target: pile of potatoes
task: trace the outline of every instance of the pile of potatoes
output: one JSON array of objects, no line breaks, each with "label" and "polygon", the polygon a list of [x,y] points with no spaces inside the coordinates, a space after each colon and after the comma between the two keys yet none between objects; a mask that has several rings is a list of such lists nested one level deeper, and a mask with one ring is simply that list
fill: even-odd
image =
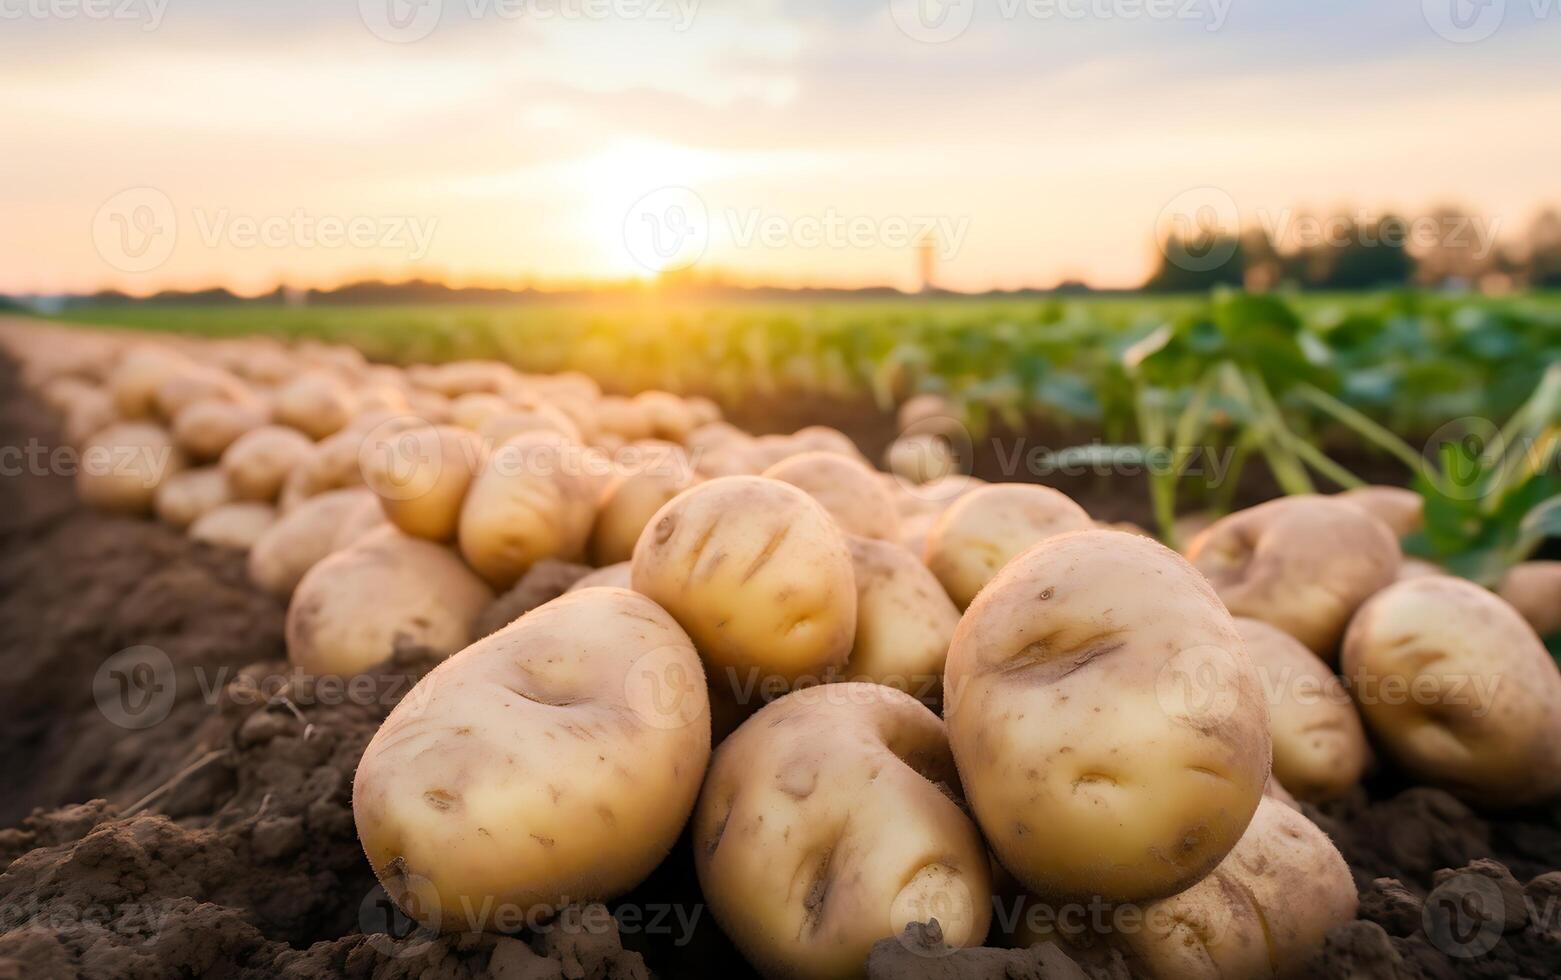
[{"label": "pile of potatoes", "polygon": [[[381,726],[357,768],[353,810],[366,855],[387,891],[409,914],[442,931],[502,930],[573,902],[610,900],[636,887],[687,833],[703,895],[724,931],[761,974],[778,977],[859,977],[873,944],[933,918],[951,947],[1054,941],[1084,962],[1122,958],[1140,976],[1255,978],[1293,973],[1357,907],[1350,868],[1296,802],[1334,799],[1387,763],[1485,808],[1561,798],[1561,676],[1538,636],[1561,625],[1561,565],[1528,562],[1494,592],[1403,559],[1398,540],[1419,525],[1418,497],[1389,488],[1274,501],[1212,521],[1179,554],[1143,534],[1101,527],[1069,497],[1043,486],[987,483],[950,471],[953,453],[930,408],[878,469],[832,428],[756,438],[724,422],[713,403],[659,392],[616,398],[581,376],[536,377],[480,361],[394,369],[337,348],[246,340],[178,346],[140,341],[28,367],[85,452],[120,453],[130,464],[79,476],[81,497],[102,509],[154,515],[200,539],[246,550],[255,583],[288,602],[287,654],[307,672],[356,675],[408,648],[441,661]],[[597,569],[565,594],[479,639],[474,625],[494,601],[548,559]],[[1056,928],[1065,909],[1098,905],[1136,912],[1084,930]],[[1010,900],[1053,914],[1019,921],[995,914]]]}]

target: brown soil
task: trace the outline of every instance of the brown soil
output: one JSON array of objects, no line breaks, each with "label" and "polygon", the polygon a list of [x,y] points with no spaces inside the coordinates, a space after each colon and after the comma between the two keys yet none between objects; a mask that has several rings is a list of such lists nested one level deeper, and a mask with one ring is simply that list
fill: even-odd
[{"label": "brown soil", "polygon": [[[247,585],[240,556],[193,543],[158,524],[92,514],[76,505],[66,476],[0,477],[0,808],[0,980],[47,977],[547,977],[744,976],[746,969],[701,903],[686,839],[643,886],[610,907],[575,907],[542,929],[516,936],[430,936],[409,927],[380,892],[356,842],[350,807],[351,779],[358,757],[384,715],[428,665],[410,651],[353,687],[294,677],[284,661],[281,606]],[[1557,976],[1561,966],[1561,809],[1482,817],[1444,794],[1382,780],[1345,801],[1311,813],[1350,861],[1363,897],[1360,920],[1335,932],[1305,972],[1327,977]],[[1125,977],[1127,967],[1089,974],[1054,950],[942,952],[931,929],[880,944],[869,965],[873,977]],[[0,361],[0,447],[57,440],[54,419],[18,390],[13,368]],[[568,584],[562,576],[511,599],[517,609]]]}]

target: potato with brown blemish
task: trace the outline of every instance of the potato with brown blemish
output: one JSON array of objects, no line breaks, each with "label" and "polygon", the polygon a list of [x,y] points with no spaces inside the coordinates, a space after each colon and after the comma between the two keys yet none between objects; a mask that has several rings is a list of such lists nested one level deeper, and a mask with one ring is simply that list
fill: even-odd
[{"label": "potato with brown blemish", "polygon": [[1516,609],[1543,638],[1561,631],[1561,561],[1526,561],[1513,566],[1505,575],[1496,590],[1498,595]]},{"label": "potato with brown blemish", "polygon": [[1266,621],[1293,636],[1331,663],[1336,662],[1337,645],[1350,618],[1366,599],[1395,580],[1402,559],[1398,542],[1387,526],[1358,507],[1330,497],[1297,496],[1272,501],[1224,517],[1197,536],[1186,549],[1187,558],[1209,580],[1232,614]]},{"label": "potato with brown blemish", "polygon": [[852,651],[844,673],[848,680],[878,683],[902,690],[924,701],[935,701],[941,689],[943,667],[960,614],[937,580],[915,555],[898,544],[858,537],[849,538],[857,595],[857,626]]},{"label": "potato with brown blemish", "polygon": [[1327,664],[1290,635],[1262,621],[1238,617],[1235,622],[1268,696],[1273,753],[1273,775],[1298,798],[1314,803],[1338,796],[1357,784],[1368,763],[1368,748],[1362,724],[1350,694]]},{"label": "potato with brown blemish", "polygon": [[951,946],[978,946],[986,937],[992,906],[988,857],[979,832],[955,800],[958,783],[942,722],[911,696],[881,685],[848,683],[799,690],[764,707],[721,744],[713,759],[692,827],[696,866],[704,896],[723,929],[757,971],[768,977],[831,978],[865,976],[867,954],[876,941],[898,935],[908,923],[937,918]]},{"label": "potato with brown blemish", "polygon": [[367,488],[353,488],[326,492],[316,496],[281,516],[255,543],[250,552],[247,568],[251,581],[269,593],[281,598],[289,596],[307,571],[335,550],[337,537],[350,518],[362,507],[379,509],[378,499]]},{"label": "potato with brown blemish", "polygon": [[794,486],[761,477],[736,476],[704,482],[668,502],[645,529],[633,554],[632,575],[633,588],[661,604],[693,638],[714,684],[742,685],[774,677],[788,681],[817,677],[845,665],[856,629],[856,593],[850,553],[841,530],[819,503]]},{"label": "potato with brown blemish", "polygon": [[1358,507],[1387,525],[1396,537],[1401,539],[1422,529],[1424,522],[1424,498],[1414,491],[1400,487],[1372,485],[1353,489],[1340,493],[1337,498]]},{"label": "potato with brown blemish", "polygon": [[608,482],[602,494],[591,535],[590,552],[593,562],[600,566],[629,561],[642,532],[659,510],[680,493],[699,482],[700,478],[681,449],[666,446],[653,448],[643,458]]},{"label": "potato with brown blemish", "polygon": [[108,426],[91,436],[82,447],[76,481],[77,496],[91,508],[127,514],[147,514],[152,512],[157,491],[163,483],[185,468],[186,460],[165,428],[148,422],[120,422]]},{"label": "potato with brown blemish", "polygon": [[1433,576],[1402,581],[1380,592],[1361,608],[1346,634],[1341,665],[1367,723],[1379,743],[1407,771],[1476,805],[1503,807],[1545,801],[1561,794],[1561,673],[1532,628],[1512,606],[1476,584],[1451,576]]},{"label": "potato with brown blemish", "polygon": [[373,738],[357,767],[352,800],[357,831],[371,865],[391,898],[427,925],[447,931],[483,930],[540,918],[565,903],[609,900],[635,887],[662,861],[689,818],[710,756],[710,720],[700,662],[687,636],[665,612],[641,595],[618,589],[588,589],[549,602],[438,665],[399,703]]},{"label": "potato with brown blemish", "polygon": [[967,607],[986,584],[1013,558],[1047,537],[1093,527],[1093,521],[1083,509],[1061,492],[1047,487],[1025,484],[992,484],[967,493],[950,505],[928,532],[922,557],[960,609]]},{"label": "potato with brown blemish", "polygon": [[1234,846],[1251,818],[1269,774],[1271,746],[1264,695],[1235,625],[1212,589],[1180,556],[1149,539],[1120,532],[1091,530],[1049,538],[1007,565],[971,605],[955,633],[945,670],[944,701],[952,748],[971,807],[1000,861],[1036,894],[1050,899],[1140,901],[1177,893],[1206,875]]},{"label": "potato with brown blemish", "polygon": [[494,597],[493,592],[448,548],[385,526],[314,564],[298,583],[288,607],[285,630],[288,659],[308,673],[353,676],[392,657],[400,647],[415,648],[435,658],[449,656],[472,642],[474,622]]},{"label": "potato with brown blemish", "polygon": [[455,539],[464,502],[475,476],[484,466],[484,448],[480,437],[463,427],[426,425],[405,429],[388,438],[367,440],[359,457],[366,486],[378,496],[389,521],[405,533],[441,543]]},{"label": "potato with brown blemish", "polygon": [[850,457],[832,452],[812,451],[789,457],[766,470],[763,476],[796,486],[819,502],[847,534],[887,541],[898,541],[900,537],[898,514],[893,496],[868,466]]}]

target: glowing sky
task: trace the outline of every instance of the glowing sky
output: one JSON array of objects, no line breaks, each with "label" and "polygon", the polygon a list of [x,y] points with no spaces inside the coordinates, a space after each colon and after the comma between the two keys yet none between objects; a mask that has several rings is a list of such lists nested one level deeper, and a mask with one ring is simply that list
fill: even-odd
[{"label": "glowing sky", "polygon": [[1455,202],[1517,232],[1542,202],[1561,202],[1561,0],[891,0],[266,0],[0,0],[0,292],[229,287],[248,292],[374,276],[436,276],[459,282],[559,282],[638,276],[685,264],[747,282],[915,285],[912,242],[932,229],[941,283],[960,289],[1006,288],[1083,277],[1098,285],[1135,285],[1153,265],[1155,221],[1191,189],[1235,204],[1244,220],[1282,221],[1286,208],[1422,209]]}]

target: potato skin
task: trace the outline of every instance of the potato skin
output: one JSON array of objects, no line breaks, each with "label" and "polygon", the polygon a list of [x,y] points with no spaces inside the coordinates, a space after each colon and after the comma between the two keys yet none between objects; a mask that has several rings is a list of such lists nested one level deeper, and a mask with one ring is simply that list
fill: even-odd
[{"label": "potato skin", "polygon": [[483,440],[471,431],[454,426],[420,426],[402,431],[388,439],[365,439],[360,457],[365,484],[378,495],[389,521],[405,533],[440,543],[456,538],[463,503],[473,480],[484,464]]},{"label": "potato skin", "polygon": [[494,451],[470,486],[462,506],[457,535],[459,550],[468,563],[495,588],[504,589],[518,581],[535,562],[548,557],[572,562],[582,556],[595,515],[595,503],[601,488],[580,469],[580,448],[559,433],[541,430],[522,433]]},{"label": "potato skin", "polygon": [[335,550],[335,539],[346,521],[358,508],[366,506],[378,507],[378,501],[366,487],[325,492],[314,497],[281,516],[255,543],[250,553],[247,566],[250,579],[262,589],[280,598],[289,596],[307,571]]},{"label": "potato skin", "polygon": [[229,503],[232,499],[225,474],[217,467],[202,467],[183,470],[172,475],[159,485],[155,493],[154,507],[157,518],[162,522],[181,529],[187,528],[203,515],[214,508]]},{"label": "potato skin", "polygon": [[252,429],[236,439],[221,456],[220,465],[226,475],[235,498],[265,502],[275,501],[289,475],[313,454],[315,447],[308,437],[299,431],[282,426],[268,425]]},{"label": "potato skin", "polygon": [[1120,532],[1091,530],[1049,538],[1007,565],[973,603],[955,633],[944,676],[945,719],[967,797],[999,860],[1033,892],[1047,899],[1137,901],[1172,895],[1200,879],[1233,848],[1253,814],[1269,774],[1271,746],[1263,693],[1232,619],[1202,577],[1175,553],[1147,538]]},{"label": "potato skin", "polygon": [[98,431],[82,447],[80,465],[75,479],[79,498],[90,507],[117,513],[144,515],[152,512],[156,493],[161,484],[185,468],[187,460],[164,428],[148,422],[119,422]]},{"label": "potato skin", "polygon": [[888,541],[898,541],[900,537],[898,514],[894,498],[869,467],[855,459],[837,452],[811,451],[792,456],[770,467],[763,475],[798,487],[819,501],[847,534]]},{"label": "potato skin", "polygon": [[850,553],[837,525],[821,505],[795,486],[760,477],[733,476],[708,481],[681,494],[660,510],[637,542],[632,564],[632,587],[664,607],[690,635],[701,654],[713,684],[743,685],[752,680],[747,673],[790,680],[819,676],[846,663],[856,630],[856,593]]},{"label": "potato skin", "polygon": [[1526,561],[1513,566],[1504,577],[1497,589],[1497,594],[1515,608],[1530,624],[1540,636],[1545,637],[1561,631],[1561,561]]},{"label": "potato skin", "polygon": [[594,563],[600,567],[630,561],[635,547],[642,532],[659,510],[680,493],[696,484],[700,480],[682,451],[670,448],[657,452],[652,452],[642,465],[612,478],[603,492],[591,537],[590,550]]},{"label": "potato skin", "polygon": [[1348,490],[1338,495],[1338,499],[1356,506],[1386,524],[1396,537],[1403,538],[1422,529],[1424,522],[1424,498],[1414,491],[1399,487],[1374,485]]},{"label": "potato skin", "polygon": [[1249,657],[1260,676],[1268,698],[1274,759],[1273,775],[1297,798],[1315,803],[1338,796],[1357,784],[1368,763],[1368,749],[1361,721],[1350,694],[1326,663],[1288,634],[1262,621],[1239,617],[1235,620]]},{"label": "potato skin", "polygon": [[312,440],[321,440],[345,428],[357,410],[357,399],[349,388],[330,374],[322,372],[312,372],[300,376],[277,391],[272,414],[278,423],[289,426],[308,435]]},{"label": "potato skin", "polygon": [[1336,662],[1338,643],[1351,616],[1366,599],[1395,580],[1402,559],[1399,544],[1388,527],[1357,506],[1336,499],[1317,496],[1297,496],[1272,501],[1224,517],[1199,534],[1187,547],[1187,558],[1208,579],[1232,614],[1263,620],[1289,633],[1331,663]]},{"label": "potato skin", "polygon": [[710,722],[701,667],[690,641],[667,614],[643,596],[617,589],[587,589],[545,604],[437,666],[391,713],[362,756],[353,787],[353,815],[367,858],[392,898],[427,924],[450,932],[493,928],[496,907],[528,914],[567,903],[610,899],[634,887],[663,859],[688,820],[710,755]]},{"label": "potato skin", "polygon": [[570,592],[596,587],[610,587],[628,590],[632,589],[632,578],[631,563],[626,561],[596,569],[580,578],[565,591]]},{"label": "potato skin", "polygon": [[916,556],[898,544],[858,537],[848,539],[857,591],[857,627],[851,655],[844,672],[848,680],[878,683],[893,687],[929,703],[935,701],[941,688],[944,663],[961,615],[935,578]]},{"label": "potato skin", "polygon": [[250,400],[232,401],[210,399],[195,402],[182,409],[173,419],[172,431],[175,441],[194,458],[202,460],[216,460],[234,441],[247,432],[266,423],[266,414],[262,407]]},{"label": "potato skin", "polygon": [[980,590],[1014,557],[1049,536],[1094,527],[1093,522],[1085,511],[1065,495],[1051,488],[1026,484],[992,484],[963,495],[944,511],[926,536],[923,559],[961,610],[969,606]]},{"label": "potato skin", "polygon": [[695,860],[702,889],[714,915],[751,964],[767,977],[851,977],[865,974],[867,953],[875,941],[898,934],[907,923],[937,916],[951,945],[979,945],[987,933],[992,908],[989,860],[977,828],[942,787],[958,787],[942,722],[910,695],[876,684],[844,683],[804,689],[782,697],[748,719],[716,751],[692,826]]},{"label": "potato skin", "polygon": [[474,621],[495,596],[448,548],[386,528],[373,532],[315,564],[301,579],[288,606],[285,634],[289,660],[309,673],[352,676],[390,658],[401,646],[418,648],[435,657],[447,657],[471,643]]},{"label": "potato skin", "polygon": [[1505,807],[1547,800],[1561,794],[1561,673],[1528,623],[1509,604],[1474,583],[1450,576],[1432,576],[1401,581],[1371,598],[1352,621],[1344,643],[1342,669],[1353,681],[1352,691],[1373,734],[1400,765],[1423,780],[1442,787],[1476,806]]},{"label": "potato skin", "polygon": [[236,550],[248,551],[276,521],[276,511],[272,505],[250,501],[223,503],[204,513],[189,526],[188,534],[192,539]]}]

